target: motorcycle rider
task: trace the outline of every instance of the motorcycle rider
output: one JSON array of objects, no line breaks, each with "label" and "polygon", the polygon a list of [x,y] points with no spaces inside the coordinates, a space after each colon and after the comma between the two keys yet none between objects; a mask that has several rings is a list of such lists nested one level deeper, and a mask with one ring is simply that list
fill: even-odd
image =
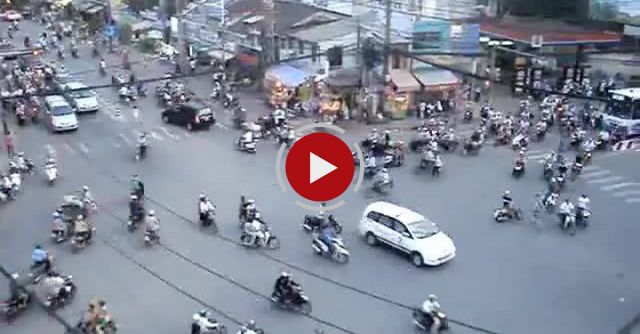
[{"label": "motorcycle rider", "polygon": [[421,308],[423,315],[426,319],[431,319],[431,326],[429,329],[429,333],[433,334],[437,334],[441,324],[440,318],[436,315],[440,310],[440,305],[436,295],[430,294],[426,300],[422,303]]},{"label": "motorcycle rider", "polygon": [[45,273],[50,271],[51,267],[51,263],[48,252],[42,249],[41,245],[36,245],[33,251],[31,256],[33,263],[32,267],[39,267],[44,266],[44,271]]},{"label": "motorcycle rider", "polygon": [[378,185],[378,186],[387,184],[391,181],[391,177],[390,176],[387,168],[382,168],[375,176],[374,181],[374,185]]},{"label": "motorcycle rider", "polygon": [[444,164],[440,154],[437,154],[435,157],[434,163],[432,169],[432,175],[437,175],[441,172],[440,171]]},{"label": "motorcycle rider", "polygon": [[280,108],[276,108],[273,112],[272,115],[275,125],[276,126],[280,126],[284,124],[286,120],[286,113],[284,109]]},{"label": "motorcycle rider", "polygon": [[286,272],[282,272],[276,280],[272,297],[276,299],[276,301],[286,304],[291,299],[291,295],[293,291],[294,287],[299,286],[290,276],[290,274]]},{"label": "motorcycle rider", "polygon": [[590,201],[589,197],[585,194],[582,194],[577,200],[577,216],[582,217],[585,211],[590,212]]},{"label": "motorcycle rider", "polygon": [[146,233],[150,234],[153,237],[157,237],[159,233],[160,225],[159,219],[155,216],[155,214],[154,210],[149,210],[149,211],[145,220],[146,229]]},{"label": "motorcycle rider", "polygon": [[61,211],[63,211],[61,209],[57,209],[52,215],[53,217],[52,228],[53,234],[54,232],[57,236],[56,242],[60,243],[60,242],[64,241],[67,237],[67,226],[62,217]]},{"label": "motorcycle rider", "polygon": [[263,332],[262,329],[257,326],[255,321],[254,320],[250,320],[245,324],[241,327],[239,333],[242,334],[252,333],[252,334],[256,333],[260,333]]},{"label": "motorcycle rider", "polygon": [[44,166],[45,170],[53,168],[57,168],[56,161],[53,157],[48,157],[46,161]]},{"label": "motorcycle rider", "polygon": [[19,152],[16,157],[15,159],[15,163],[18,169],[22,172],[26,172],[30,170],[33,166],[31,164],[25,157],[25,153],[23,152]]},{"label": "motorcycle rider", "polygon": [[43,281],[43,286],[45,287],[48,299],[58,299],[63,304],[66,297],[67,299],[68,294],[65,288],[65,279],[58,274],[54,272],[49,272]]},{"label": "motorcycle rider", "polygon": [[9,282],[9,290],[10,292],[9,303],[17,308],[23,308],[27,306],[29,295],[24,289],[19,281],[21,278],[18,273],[12,273]]},{"label": "motorcycle rider", "polygon": [[133,194],[130,197],[129,205],[130,215],[131,216],[134,223],[139,221],[144,217],[144,213],[145,211],[143,205],[143,204],[139,199],[137,195]]},{"label": "motorcycle rider", "polygon": [[565,199],[563,202],[559,207],[559,214],[563,228],[568,228],[571,226],[566,226],[565,223],[566,219],[568,215],[575,215],[575,207],[573,203],[568,199]]},{"label": "motorcycle rider", "polygon": [[366,155],[364,161],[365,159],[364,164],[365,171],[370,170],[372,171],[376,169],[377,167],[376,160],[375,156],[371,155]]},{"label": "motorcycle rider", "polygon": [[385,130],[384,133],[384,146],[386,147],[390,147],[391,145],[392,140],[391,135],[391,131],[389,130]]},{"label": "motorcycle rider", "polygon": [[106,73],[106,63],[104,59],[105,58],[101,58],[99,62],[99,70],[102,74]]},{"label": "motorcycle rider", "polygon": [[140,175],[135,174],[130,181],[130,185],[131,193],[136,195],[140,201],[144,198],[145,191],[144,184],[141,180],[139,176]]},{"label": "motorcycle rider", "polygon": [[200,196],[200,197],[198,205],[199,211],[199,218],[201,222],[205,221],[208,217],[208,213],[210,212],[214,212],[215,211],[215,207],[209,199],[203,192]]},{"label": "motorcycle rider", "polygon": [[244,241],[245,245],[250,246],[255,244],[258,239],[263,237],[263,231],[265,227],[263,222],[260,219],[260,214],[256,212],[252,220],[248,221],[244,224],[244,233],[249,237]]},{"label": "motorcycle rider", "polygon": [[337,234],[334,228],[331,224],[325,224],[320,226],[320,229],[318,235],[318,240],[324,244],[330,250],[328,251],[332,251],[332,242],[337,236]]},{"label": "motorcycle rider", "polygon": [[376,142],[380,139],[380,135],[378,132],[377,128],[373,128],[367,137],[367,141],[370,143]]},{"label": "motorcycle rider", "polygon": [[194,314],[193,317],[192,329],[191,333],[193,334],[208,333],[220,327],[220,324],[214,319],[210,318],[208,310],[203,309],[199,312]]},{"label": "motorcycle rider", "polygon": [[511,196],[511,194],[509,190],[506,190],[503,195],[502,198],[502,208],[506,210],[508,214],[511,214],[511,212],[513,208],[513,200]]},{"label": "motorcycle rider", "polygon": [[256,141],[255,140],[253,132],[254,131],[248,130],[241,136],[240,141],[240,145],[243,149],[244,148],[248,145],[247,144],[253,143]]},{"label": "motorcycle rider", "polygon": [[82,238],[87,241],[90,241],[92,237],[92,228],[91,224],[87,221],[83,215],[78,215],[73,223],[73,231],[74,237]]},{"label": "motorcycle rider", "polygon": [[146,132],[143,132],[139,134],[137,145],[137,148],[141,156],[143,153],[141,152],[146,151],[147,146],[146,135],[147,135]]},{"label": "motorcycle rider", "polygon": [[246,200],[244,196],[241,196],[241,201],[239,218],[243,221],[248,221],[256,216],[258,210],[254,200],[252,199],[247,199]]}]

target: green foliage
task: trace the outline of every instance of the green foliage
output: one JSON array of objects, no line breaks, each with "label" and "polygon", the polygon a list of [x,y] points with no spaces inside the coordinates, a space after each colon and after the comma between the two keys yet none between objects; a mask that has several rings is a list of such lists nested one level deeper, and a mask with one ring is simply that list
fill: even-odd
[{"label": "green foliage", "polygon": [[148,38],[144,38],[146,39],[141,40],[137,45],[140,51],[144,53],[150,53],[154,52],[157,41],[153,39]]},{"label": "green foliage", "polygon": [[131,40],[133,33],[131,24],[127,23],[123,23],[119,25],[119,39],[121,43],[125,44],[129,44]]}]

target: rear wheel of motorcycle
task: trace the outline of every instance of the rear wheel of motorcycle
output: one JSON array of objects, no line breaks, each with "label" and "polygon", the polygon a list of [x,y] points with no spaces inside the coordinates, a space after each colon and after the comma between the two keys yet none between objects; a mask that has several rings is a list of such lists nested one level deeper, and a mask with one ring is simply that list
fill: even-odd
[{"label": "rear wheel of motorcycle", "polygon": [[344,253],[337,253],[334,257],[336,261],[342,264],[346,264],[349,260],[349,256]]},{"label": "rear wheel of motorcycle", "polygon": [[281,246],[280,245],[279,239],[278,239],[275,237],[271,237],[267,242],[267,247],[270,249],[277,249]]}]

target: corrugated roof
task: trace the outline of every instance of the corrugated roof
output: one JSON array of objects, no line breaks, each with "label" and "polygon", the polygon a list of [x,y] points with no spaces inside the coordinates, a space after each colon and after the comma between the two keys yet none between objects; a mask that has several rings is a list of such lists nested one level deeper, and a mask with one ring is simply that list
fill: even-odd
[{"label": "corrugated roof", "polygon": [[342,20],[325,24],[298,31],[288,35],[290,36],[304,41],[313,42],[317,42],[329,40],[342,36],[351,32],[355,32],[357,28],[356,29],[355,23],[345,20]]},{"label": "corrugated roof", "polygon": [[461,81],[449,70],[439,69],[423,68],[421,69],[414,69],[413,74],[418,81],[424,86],[448,85],[452,85],[457,84]]},{"label": "corrugated roof", "polygon": [[392,81],[397,88],[398,92],[405,92],[418,91],[420,88],[420,84],[408,70],[400,69],[391,70],[389,74]]}]

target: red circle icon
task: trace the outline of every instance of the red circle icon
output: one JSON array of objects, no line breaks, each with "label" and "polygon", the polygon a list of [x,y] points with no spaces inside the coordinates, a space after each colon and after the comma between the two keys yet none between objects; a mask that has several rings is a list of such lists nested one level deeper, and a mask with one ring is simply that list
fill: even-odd
[{"label": "red circle icon", "polygon": [[287,154],[285,168],[287,178],[289,183],[296,193],[310,201],[323,202],[335,199],[347,190],[351,184],[354,173],[354,160],[349,146],[336,136],[326,133],[313,133],[303,137],[294,144]]}]

